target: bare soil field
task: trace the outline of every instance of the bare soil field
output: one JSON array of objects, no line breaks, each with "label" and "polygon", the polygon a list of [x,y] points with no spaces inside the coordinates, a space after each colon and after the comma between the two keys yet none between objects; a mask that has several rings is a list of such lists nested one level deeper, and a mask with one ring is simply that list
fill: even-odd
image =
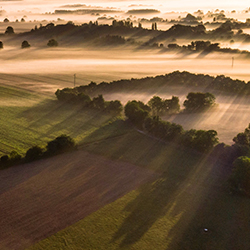
[{"label": "bare soil field", "polygon": [[132,164],[109,160],[102,157],[80,150],[75,152],[57,156],[49,159],[42,160],[29,164],[13,167],[0,172],[0,219],[1,223],[0,232],[0,249],[23,249],[42,239],[47,237],[71,225],[107,204],[112,202],[144,183],[157,177],[158,175],[149,170],[140,168]]}]

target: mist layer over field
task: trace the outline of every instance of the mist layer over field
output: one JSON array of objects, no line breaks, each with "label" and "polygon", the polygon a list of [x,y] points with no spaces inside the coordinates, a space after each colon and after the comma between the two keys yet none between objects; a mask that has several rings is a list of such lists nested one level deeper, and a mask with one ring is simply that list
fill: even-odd
[{"label": "mist layer over field", "polygon": [[[0,52],[1,58],[0,78],[2,84],[11,85],[52,96],[57,88],[74,87],[74,79],[73,75],[76,74],[76,86],[88,84],[91,80],[97,82],[123,79],[138,78],[169,73],[176,70],[215,75],[213,76],[224,74],[231,77],[249,81],[250,79],[249,69],[250,65],[250,60],[236,58],[233,67],[231,56],[214,54],[203,58],[197,58],[197,56],[192,56],[182,57],[181,55],[159,54],[155,54],[155,52],[136,52],[128,50],[96,51],[92,50],[60,48],[52,49],[40,49],[32,48],[25,51],[14,47],[10,47]],[[231,144],[234,136],[248,126],[250,108],[248,98],[240,98],[221,96],[217,96],[217,100],[218,106],[205,114],[180,114],[170,117],[164,117],[164,119],[183,125],[184,129],[213,129],[218,130],[220,141]],[[181,104],[190,90],[183,88],[176,88],[162,91],[157,89],[149,93],[144,91],[135,93],[120,93],[103,96],[109,100],[120,99],[124,105],[129,100],[137,99],[146,102],[154,95],[159,95],[163,98],[169,98],[173,95],[179,96]]]},{"label": "mist layer over field", "polygon": [[68,75],[79,74],[79,80],[76,85],[82,85],[87,83],[92,80],[98,82],[103,81],[107,81],[124,78],[137,78],[145,76],[154,76],[160,74],[165,74],[176,70],[215,75],[224,75],[248,81],[250,80],[249,68],[250,66],[250,60],[239,58],[234,58],[234,67],[232,67],[232,55],[215,54],[200,58],[196,55],[188,56],[184,56],[181,54],[165,54],[155,53],[154,51],[136,52],[126,49],[120,48],[116,50],[108,51],[102,50],[98,51],[92,50],[60,48],[56,49],[40,49],[32,48],[28,50],[22,50],[18,48],[7,47],[0,52],[0,65],[1,63],[0,73],[15,74],[66,74]]}]

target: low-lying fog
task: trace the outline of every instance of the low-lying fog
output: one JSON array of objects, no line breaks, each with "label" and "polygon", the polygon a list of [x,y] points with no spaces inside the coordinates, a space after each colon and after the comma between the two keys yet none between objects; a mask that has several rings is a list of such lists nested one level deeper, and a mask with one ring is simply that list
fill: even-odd
[{"label": "low-lying fog", "polygon": [[[182,125],[184,129],[199,129],[210,130],[212,129],[218,132],[219,141],[230,145],[234,142],[232,140],[239,132],[243,132],[250,122],[250,97],[235,97],[224,95],[216,95],[216,106],[210,110],[202,113],[198,113],[188,114],[182,112],[178,114],[169,116],[170,115],[163,116],[162,119]],[[146,103],[153,97],[151,96],[157,95],[164,99],[170,99],[174,95],[178,96],[180,99],[181,108],[183,109],[183,103],[186,98],[186,96],[191,90],[183,88],[176,87],[178,88],[169,88],[169,91],[165,93],[162,91],[157,91],[150,93],[120,93],[107,95],[103,95],[105,99],[110,100],[119,99],[125,105],[128,100],[140,100]]]},{"label": "low-lying fog", "polygon": [[41,49],[32,48],[27,49],[7,47],[0,51],[0,73],[17,74],[69,74],[67,75],[79,74],[79,79],[78,84],[86,84],[91,80],[99,82],[102,81],[109,81],[124,78],[139,78],[145,76],[154,76],[160,74],[165,74],[177,70],[184,71],[189,71],[195,73],[201,73],[213,75],[219,75],[223,74],[231,77],[249,81],[250,77],[249,69],[250,65],[250,59],[244,59],[234,56],[234,65],[232,68],[232,55],[220,54],[212,54],[205,57],[200,57],[196,54],[191,56],[183,56],[183,54],[155,53],[155,51],[137,52],[120,48],[116,50],[105,51],[105,48],[99,51],[79,49],[58,48],[52,49],[47,48]]},{"label": "low-lying fog", "polygon": [[[0,51],[0,80],[1,84],[14,85],[34,91],[37,91],[47,95],[52,95],[57,88],[74,87],[73,75],[76,74],[76,85],[82,85],[87,84],[91,81],[99,82],[143,77],[169,73],[176,70],[215,75],[220,75],[222,74],[243,80],[250,81],[250,60],[244,60],[236,57],[234,61],[234,67],[232,67],[232,59],[230,55],[218,54],[210,55],[199,59],[196,55],[184,57],[180,55],[160,54],[156,54],[152,51],[144,52],[134,52],[127,49],[107,51],[103,50],[99,51],[79,49],[66,49],[60,48],[50,49],[46,48],[42,49],[31,48],[26,50],[19,49],[15,47],[7,47]],[[232,143],[232,138],[239,132],[243,131],[250,121],[249,117],[250,105],[248,98],[238,98],[238,99],[221,96],[216,100],[219,105],[210,111],[203,114],[195,114],[191,115],[183,114],[163,118],[177,123],[182,124],[185,129],[195,128],[196,129],[214,129],[218,131],[220,140],[228,144]],[[129,100],[137,99],[146,102],[155,94],[163,95],[157,89],[153,93],[147,94],[145,92],[129,94],[123,93],[104,97],[108,99],[120,99],[124,104]],[[179,96],[182,104],[189,90],[181,88],[178,91],[169,89],[161,98],[169,98],[173,95]]]}]

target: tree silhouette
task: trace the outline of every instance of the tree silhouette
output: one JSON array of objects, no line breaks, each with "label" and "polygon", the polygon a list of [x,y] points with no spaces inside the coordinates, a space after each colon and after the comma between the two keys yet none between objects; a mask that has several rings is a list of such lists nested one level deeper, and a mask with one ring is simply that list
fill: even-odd
[{"label": "tree silhouette", "polygon": [[44,150],[40,147],[38,146],[35,146],[31,147],[31,148],[27,150],[25,157],[25,160],[28,161],[33,161],[38,159],[42,157],[43,151]]},{"label": "tree silhouette", "polygon": [[9,34],[14,34],[14,30],[12,26],[8,26],[5,31],[5,34],[11,35]]},{"label": "tree silhouette", "polygon": [[214,105],[215,101],[215,97],[214,95],[210,93],[206,93],[196,92],[197,93],[192,92],[188,94],[187,98],[184,102],[184,106],[187,111],[198,111],[203,110],[206,108],[208,108]]},{"label": "tree silhouette", "polygon": [[47,154],[52,155],[64,152],[70,151],[75,149],[76,147],[75,141],[69,136],[62,134],[64,135],[62,135],[51,141],[47,144]]},{"label": "tree silhouette", "polygon": [[54,39],[50,39],[47,44],[47,46],[52,47],[57,47],[58,46],[58,42]]},{"label": "tree silhouette", "polygon": [[29,45],[28,41],[24,40],[21,45],[22,50],[23,49],[25,48],[29,48],[30,47],[30,43]]},{"label": "tree silhouette", "polygon": [[238,191],[245,194],[250,195],[250,158],[249,158],[246,156],[241,156],[234,161],[233,166],[233,170],[231,176],[229,180],[231,189],[233,191]]}]

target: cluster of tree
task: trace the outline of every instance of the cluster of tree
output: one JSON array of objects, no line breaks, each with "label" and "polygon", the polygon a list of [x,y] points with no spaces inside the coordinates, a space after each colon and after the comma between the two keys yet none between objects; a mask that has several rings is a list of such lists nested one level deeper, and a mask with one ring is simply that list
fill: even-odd
[{"label": "cluster of tree", "polygon": [[58,89],[55,94],[57,98],[59,101],[68,103],[79,104],[83,106],[83,107],[92,108],[102,111],[108,112],[110,113],[114,113],[118,114],[122,112],[123,108],[123,107],[120,101],[116,100],[112,101],[105,101],[102,95],[98,95],[98,96],[93,98],[93,99],[88,95],[87,95],[82,92],[77,91],[77,89],[66,88],[61,90]]},{"label": "cluster of tree", "polygon": [[[176,43],[172,43],[168,44],[168,49],[173,50],[177,50],[183,53],[188,52],[188,53],[193,52],[201,52],[205,53],[216,52],[228,53],[241,54],[250,55],[250,52],[246,50],[242,50],[229,48],[220,48],[219,43],[212,43],[209,41],[192,41],[191,44],[181,46]],[[232,43],[235,41],[231,40],[231,44]]]},{"label": "cluster of tree", "polygon": [[169,43],[168,48],[173,49],[187,49],[191,51],[201,52],[202,51],[217,51],[221,48],[219,48],[219,43],[215,43],[213,44],[209,41],[192,41],[191,44],[187,45],[179,46],[179,45],[175,43],[174,44],[170,44]]},{"label": "cluster of tree", "polygon": [[148,91],[152,89],[162,88],[169,86],[182,86],[196,88],[203,88],[211,91],[212,90],[222,91],[230,94],[237,95],[241,94],[248,95],[250,94],[250,81],[246,83],[245,81],[237,80],[239,79],[234,80],[227,76],[221,75],[215,77],[207,75],[201,74],[193,74],[186,71],[182,72],[178,71],[173,72],[165,75],[161,75],[154,77],[149,77],[138,79],[133,78],[129,80],[121,80],[110,82],[101,82],[99,85],[92,81],[89,85],[79,86],[75,88],[77,91],[82,92],[93,95],[104,93],[108,93],[120,91]]},{"label": "cluster of tree", "polygon": [[197,93],[192,92],[187,95],[187,99],[185,100],[183,105],[184,105],[186,111],[188,112],[192,112],[201,111],[207,109],[211,107],[215,104],[215,97],[213,94],[206,92],[208,93],[195,92]]},{"label": "cluster of tree", "polygon": [[245,194],[249,196],[250,196],[250,158],[246,156],[242,156],[238,158],[233,162],[233,166],[232,173],[229,179],[230,187],[232,192],[237,192]]},{"label": "cluster of tree", "polygon": [[229,170],[231,170],[231,174],[229,178],[229,184],[230,190],[234,193],[240,193],[245,194],[249,196],[250,194],[250,136],[250,123],[243,133],[239,133],[233,138],[234,144],[230,146],[223,143],[218,144],[214,149],[211,155],[216,158]]},{"label": "cluster of tree", "polygon": [[172,26],[171,28],[164,32],[161,32],[156,36],[148,41],[149,43],[160,42],[171,39],[184,38],[214,40],[214,39],[227,40],[235,39],[239,41],[245,42],[249,42],[250,38],[250,35],[243,32],[240,32],[234,33],[230,20],[229,22],[228,20],[224,23],[223,23],[217,28],[213,30],[207,31],[206,28],[203,24],[199,24],[196,26],[187,25],[179,24],[179,23]]},{"label": "cluster of tree", "polygon": [[[6,18],[2,21],[5,23],[9,23],[11,21],[7,18]],[[26,19],[22,18],[21,17],[20,22],[25,22],[25,20]],[[19,22],[18,18],[17,20],[16,18],[15,22]]]},{"label": "cluster of tree", "polygon": [[247,146],[249,146],[250,148],[250,123],[249,125],[245,130],[244,132],[236,134],[238,135],[234,137],[233,140],[236,144]]},{"label": "cluster of tree", "polygon": [[179,112],[180,110],[179,98],[173,95],[171,99],[163,99],[158,96],[154,96],[149,100],[148,105],[151,109],[153,116],[159,116],[165,114],[165,113],[170,114]]},{"label": "cluster of tree", "polygon": [[[73,88],[65,88],[61,90],[58,89],[55,93],[58,100],[64,102],[77,103],[82,105],[85,107],[98,108],[96,109],[112,112],[120,113],[123,108],[121,102],[117,100],[108,102],[104,100],[103,96],[100,94],[96,97],[91,100],[90,96],[86,94],[82,91],[85,89],[84,86]],[[136,102],[132,101],[128,106],[132,105],[132,106],[140,104],[140,108],[144,111],[145,106],[147,111],[152,113],[153,116],[157,116],[165,114],[171,114],[179,112],[180,110],[179,98],[173,95],[171,99],[163,99],[158,96],[153,96],[148,102],[146,106],[141,102]],[[215,104],[215,96],[210,93],[192,92],[187,95],[186,99],[183,104],[186,112],[192,112],[203,111],[211,107]],[[96,87],[96,83],[92,82],[87,86],[94,88]],[[140,114],[138,117],[142,116]],[[137,119],[136,117],[133,119]]]},{"label": "cluster of tree", "polygon": [[[50,39],[47,44],[47,46],[52,47],[54,47],[58,46],[58,42],[54,39]],[[9,35],[14,34],[14,30],[12,26],[8,26],[6,29],[5,34]],[[21,48],[23,49],[25,48],[29,48],[31,46],[27,40],[24,40],[21,44]],[[45,29],[50,29],[55,26],[53,25],[55,24],[51,23],[47,25],[46,24]],[[4,42],[0,41],[0,49],[3,48],[3,43]],[[40,28],[43,27],[42,24]],[[37,30],[37,26],[35,29]]]},{"label": "cluster of tree", "polygon": [[[144,43],[155,48],[160,48],[164,46],[162,42],[168,40],[173,40],[178,38],[205,39],[210,40],[219,38],[220,39],[227,39],[247,42],[250,38],[250,35],[240,32],[234,34],[231,27],[231,23],[227,22],[223,23],[220,27],[210,31],[207,31],[204,25],[199,22],[197,26],[189,25],[176,24],[166,31],[157,30],[157,22],[163,21],[158,17],[151,19],[152,25],[152,30],[142,28],[141,21],[138,22],[138,27],[135,27],[131,19],[123,20],[113,20],[112,25],[99,25],[98,22],[91,22],[80,25],[76,25],[72,22],[62,25],[57,25],[50,23],[45,26],[41,25],[38,28],[37,26],[29,32],[24,33],[26,37],[35,32],[37,37],[41,36],[42,38],[59,37],[63,41],[67,41],[69,37],[76,43],[87,43],[95,46],[95,40],[101,38],[99,37],[111,36],[132,37],[139,28],[140,30],[139,36],[143,37],[146,36],[151,36],[147,42],[137,41],[140,45]],[[189,14],[185,18],[185,22],[192,22],[196,19],[199,19]],[[8,31],[6,28],[6,34],[13,34],[14,32],[13,28],[9,26]],[[216,44],[211,44],[208,50],[214,50],[218,49]],[[161,46],[154,46],[159,43],[163,45]],[[23,37],[23,34],[19,35]]]},{"label": "cluster of tree", "polygon": [[187,17],[181,18],[182,19],[178,22],[181,23],[194,24],[198,24],[200,23],[198,22],[202,20],[201,16],[199,16],[195,17],[195,16],[189,13],[185,16]]},{"label": "cluster of tree", "polygon": [[187,147],[204,153],[206,152],[210,152],[217,143],[218,143],[217,132],[213,130],[206,131],[204,130],[191,130],[185,131],[181,125],[176,124],[161,120],[158,116],[150,116],[150,107],[142,102],[133,100],[127,103],[124,108],[126,117],[137,127],[140,129],[143,129],[148,133],[156,137],[166,141],[174,141],[179,144]]},{"label": "cluster of tree", "polygon": [[98,41],[97,39],[97,44],[107,46],[112,46],[121,45],[125,44],[127,40],[124,37],[116,35],[108,35],[101,37]]},{"label": "cluster of tree", "polygon": [[46,149],[38,146],[34,146],[28,149],[26,152],[25,156],[23,157],[15,151],[13,151],[8,155],[3,155],[0,159],[0,165],[2,168],[11,166],[27,162],[31,162],[40,159],[44,158],[58,154],[74,150],[76,149],[76,145],[74,140],[70,137],[66,135],[62,135],[57,137],[53,140],[47,143]]},{"label": "cluster of tree", "polygon": [[120,21],[114,20],[112,22],[112,26],[117,27],[124,27],[133,28],[133,22],[129,21],[125,21],[121,20]]},{"label": "cluster of tree", "polygon": [[152,30],[157,30],[157,23],[155,22],[153,23],[152,24]]}]

